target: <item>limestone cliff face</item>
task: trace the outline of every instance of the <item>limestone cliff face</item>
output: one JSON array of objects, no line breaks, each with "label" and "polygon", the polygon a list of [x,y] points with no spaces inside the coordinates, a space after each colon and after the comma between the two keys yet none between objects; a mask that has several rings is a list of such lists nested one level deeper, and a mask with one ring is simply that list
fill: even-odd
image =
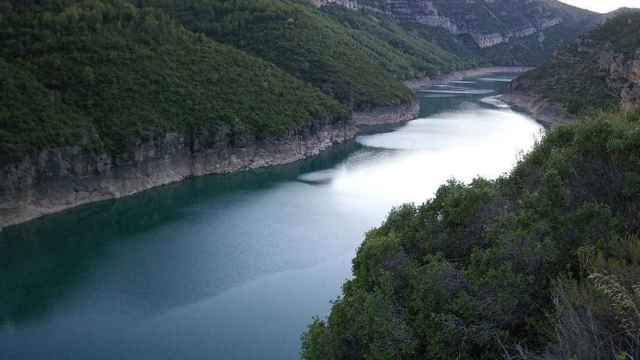
[{"label": "limestone cliff face", "polygon": [[453,35],[469,35],[479,48],[490,48],[522,38],[537,36],[540,42],[544,40],[546,30],[562,24],[579,27],[581,32],[598,21],[598,15],[565,5],[555,0],[310,0],[317,6],[336,4],[352,9],[366,9],[385,14],[403,22],[420,24],[442,29]]},{"label": "limestone cliff face", "polygon": [[604,108],[618,107],[628,111],[640,109],[640,38],[636,37],[640,29],[640,12],[631,12],[612,18],[606,23],[592,32],[585,35],[573,43],[559,49],[549,61],[541,67],[521,76],[512,83],[510,97],[521,102],[526,98],[536,100],[524,102],[529,105],[536,103],[534,110],[540,109],[540,104],[553,102],[555,109],[562,109],[565,114],[584,114]]},{"label": "limestone cliff face", "polygon": [[189,136],[173,133],[150,141],[132,141],[123,154],[117,157],[84,149],[78,146],[43,150],[21,160],[0,167],[0,228],[15,224],[84,204],[131,195],[155,187],[183,180],[190,177],[211,174],[223,174],[289,163],[315,155],[335,144],[350,140],[355,136],[359,125],[400,122],[415,119],[419,107],[414,103],[407,105],[377,109],[367,113],[354,114],[354,122],[320,125],[276,139],[236,139],[233,143],[205,134],[193,134]]}]

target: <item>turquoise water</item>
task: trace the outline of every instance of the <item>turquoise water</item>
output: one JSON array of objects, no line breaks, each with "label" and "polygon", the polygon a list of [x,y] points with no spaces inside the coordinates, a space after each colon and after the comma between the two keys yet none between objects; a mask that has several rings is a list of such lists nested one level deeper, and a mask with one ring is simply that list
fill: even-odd
[{"label": "turquoise water", "polygon": [[145,192],[134,197],[91,205],[0,231],[0,359],[297,359],[300,335],[314,315],[326,315],[344,280],[350,276],[351,260],[366,231],[381,223],[391,207],[406,202],[422,202],[433,195],[438,186],[452,176],[467,181],[478,175],[496,177],[512,168],[520,152],[530,148],[543,129],[528,117],[514,112],[495,98],[511,75],[506,74],[431,88],[418,94],[422,107],[420,118],[397,128],[379,129],[316,158],[282,167],[224,176],[204,177]]}]

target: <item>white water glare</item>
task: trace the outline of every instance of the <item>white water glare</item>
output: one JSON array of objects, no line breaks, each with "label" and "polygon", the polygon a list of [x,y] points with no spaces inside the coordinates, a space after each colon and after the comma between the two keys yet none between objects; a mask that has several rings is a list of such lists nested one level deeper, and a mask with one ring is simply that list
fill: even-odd
[{"label": "white water glare", "polygon": [[306,174],[300,180],[328,184],[344,201],[346,206],[357,208],[385,204],[391,206],[410,202],[421,203],[434,195],[436,190],[449,179],[455,178],[467,183],[479,176],[494,179],[508,172],[517,162],[522,153],[530,150],[543,133],[541,126],[525,115],[514,112],[496,97],[486,97],[474,102],[463,102],[458,111],[450,111],[415,120],[392,132],[360,136],[356,140],[366,147],[345,161],[336,170]]}]

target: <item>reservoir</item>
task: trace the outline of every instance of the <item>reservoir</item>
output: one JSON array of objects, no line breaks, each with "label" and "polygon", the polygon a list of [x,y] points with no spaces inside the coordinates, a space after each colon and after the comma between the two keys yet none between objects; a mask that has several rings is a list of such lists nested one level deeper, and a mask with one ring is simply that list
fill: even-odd
[{"label": "reservoir", "polygon": [[286,166],[222,176],[203,177],[149,191],[127,198],[83,207],[0,231],[0,359],[298,359],[301,335],[314,316],[326,316],[345,279],[351,275],[351,261],[366,232],[381,223],[392,207],[408,202],[422,203],[432,196],[442,183],[453,177],[467,182],[478,176],[495,178],[509,171],[542,134],[542,128],[529,117],[513,110],[497,99],[513,75],[499,74],[488,77],[464,79],[417,92],[421,107],[420,118],[399,126],[368,131],[351,143],[340,146],[317,157]]}]

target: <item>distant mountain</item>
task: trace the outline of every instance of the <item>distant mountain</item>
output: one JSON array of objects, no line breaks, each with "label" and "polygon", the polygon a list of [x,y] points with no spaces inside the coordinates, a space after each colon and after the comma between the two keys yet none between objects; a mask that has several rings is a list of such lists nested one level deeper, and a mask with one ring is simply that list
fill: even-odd
[{"label": "distant mountain", "polygon": [[494,65],[525,64],[535,65],[545,61],[563,41],[573,41],[579,34],[592,29],[601,22],[601,15],[553,0],[435,0],[429,1],[407,0],[310,0],[317,6],[325,6],[329,4],[337,4],[347,8],[388,16],[402,24],[406,28],[436,42],[439,46],[460,56],[471,57]]},{"label": "distant mountain", "polygon": [[596,109],[621,107],[628,110],[640,107],[640,35],[640,11],[617,11],[619,15],[612,18],[595,30],[581,37],[577,41],[558,50],[551,60],[540,67],[523,75],[511,85],[514,92],[541,97],[548,101],[560,104],[570,114],[582,114]]}]

